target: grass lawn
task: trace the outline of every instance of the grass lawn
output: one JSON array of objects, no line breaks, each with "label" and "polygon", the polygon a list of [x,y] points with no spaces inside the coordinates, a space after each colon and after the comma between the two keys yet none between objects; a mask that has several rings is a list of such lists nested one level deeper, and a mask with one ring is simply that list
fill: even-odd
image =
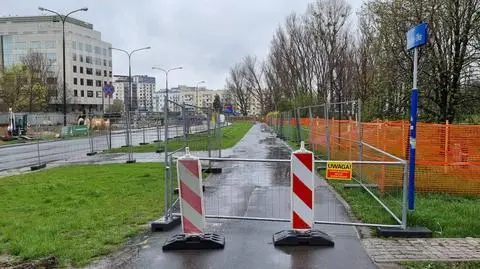
[{"label": "grass lawn", "polygon": [[[457,196],[435,193],[416,193],[416,210],[408,215],[408,226],[424,226],[433,231],[434,237],[480,237],[480,223],[477,218],[480,214],[480,198],[473,197]],[[343,188],[343,182],[330,182],[334,187],[350,205],[355,215],[363,221],[373,223],[393,223],[393,219],[389,216],[367,192],[360,188],[350,189]],[[398,204],[401,195],[396,193],[391,195],[386,195],[381,199],[388,205]]]},{"label": "grass lawn", "polygon": [[[253,124],[249,121],[236,121],[231,125],[221,129],[222,136],[221,137],[221,148],[224,149],[232,147],[249,131]],[[188,145],[191,151],[203,151],[208,150],[208,141],[206,131],[201,133],[193,134],[188,136]],[[164,142],[151,144],[136,146],[133,147],[134,152],[140,153],[147,152],[155,152],[158,148],[164,149]],[[169,151],[174,151],[183,147],[185,143],[184,137],[179,137],[168,140],[168,147]],[[114,149],[103,151],[107,153],[124,153],[129,152],[130,148],[114,148]],[[211,137],[211,148],[218,149],[220,145],[215,144],[217,143],[212,130]]]},{"label": "grass lawn", "polygon": [[70,264],[78,266],[86,264],[93,258],[116,250],[128,237],[136,234],[143,225],[159,216],[163,210],[163,187],[164,173],[163,165],[150,163],[146,164],[81,165],[54,168],[38,172],[0,178],[0,254],[5,253],[23,260],[29,260],[53,255],[58,258],[62,266]]},{"label": "grass lawn", "polygon": [[470,261],[448,262],[426,261],[415,261],[411,262],[402,262],[401,265],[406,269],[475,269],[480,268],[480,261]]}]

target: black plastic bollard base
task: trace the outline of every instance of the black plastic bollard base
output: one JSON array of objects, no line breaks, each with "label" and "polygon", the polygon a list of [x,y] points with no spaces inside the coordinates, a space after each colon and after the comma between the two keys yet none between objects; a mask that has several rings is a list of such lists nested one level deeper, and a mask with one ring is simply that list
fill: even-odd
[{"label": "black plastic bollard base", "polygon": [[125,163],[130,164],[136,163],[136,160],[134,159],[130,160],[125,161],[127,162]]},{"label": "black plastic bollard base", "polygon": [[155,140],[152,142],[156,143],[161,142],[161,140]]},{"label": "black plastic bollard base", "polygon": [[151,232],[167,231],[171,230],[181,224],[181,220],[180,217],[174,216],[172,216],[172,217],[166,220],[165,221],[165,217],[163,217],[151,223]]},{"label": "black plastic bollard base", "polygon": [[392,237],[413,238],[428,238],[432,237],[432,231],[425,227],[408,227],[404,230],[400,228],[387,228],[377,227],[376,231],[378,236],[387,237]]},{"label": "black plastic bollard base", "polygon": [[139,145],[148,145],[150,143],[145,143],[141,142],[143,143],[139,143]]},{"label": "black plastic bollard base", "polygon": [[215,168],[214,167],[210,168],[202,168],[202,172],[205,173],[219,174],[222,173],[222,168],[217,168],[219,167]]},{"label": "black plastic bollard base", "polygon": [[310,246],[324,246],[333,247],[334,245],[333,239],[325,233],[318,230],[312,230],[304,232],[297,231],[293,230],[285,230],[274,234],[273,237],[273,242],[275,246],[299,246],[303,245]]},{"label": "black plastic bollard base", "polygon": [[35,166],[30,167],[32,172],[33,171],[34,171],[42,169],[46,167],[46,163],[45,163]]},{"label": "black plastic bollard base", "polygon": [[97,154],[97,152],[90,152],[85,155],[89,156],[92,156]]},{"label": "black plastic bollard base", "polygon": [[223,236],[216,234],[205,234],[192,236],[188,236],[184,234],[175,235],[168,239],[165,243],[162,248],[163,251],[176,250],[187,250],[210,249],[223,249],[225,245],[225,240]]},{"label": "black plastic bollard base", "polygon": [[162,149],[158,149],[157,148],[156,153],[164,153],[164,150]]},{"label": "black plastic bollard base", "polygon": [[129,145],[122,145],[121,148],[125,148],[130,146]]}]

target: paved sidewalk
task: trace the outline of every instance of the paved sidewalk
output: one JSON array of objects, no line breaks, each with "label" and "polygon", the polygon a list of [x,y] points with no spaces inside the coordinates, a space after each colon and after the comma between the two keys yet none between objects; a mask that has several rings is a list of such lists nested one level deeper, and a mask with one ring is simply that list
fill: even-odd
[{"label": "paved sidewalk", "polygon": [[456,238],[410,239],[382,239],[372,238],[362,240],[362,243],[371,259],[378,263],[406,261],[419,260],[453,261],[472,260],[480,260],[480,238]]}]

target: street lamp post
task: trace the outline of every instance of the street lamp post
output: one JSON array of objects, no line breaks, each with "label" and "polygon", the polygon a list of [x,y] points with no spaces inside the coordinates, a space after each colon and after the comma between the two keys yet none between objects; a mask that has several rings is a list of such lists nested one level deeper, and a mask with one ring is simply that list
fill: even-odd
[{"label": "street lamp post", "polygon": [[129,112],[132,108],[132,98],[133,100],[132,93],[132,86],[131,67],[131,57],[133,54],[134,53],[143,50],[147,50],[151,48],[152,47],[147,47],[136,49],[130,52],[127,51],[122,49],[112,47],[111,50],[115,50],[120,51],[124,53],[128,56],[129,66],[129,92],[130,94],[128,108]]},{"label": "street lamp post", "polygon": [[196,85],[196,95],[195,106],[197,107],[196,110],[198,113],[198,107],[200,107],[198,99],[198,87],[200,84],[207,83],[203,80],[199,82]]},{"label": "street lamp post", "polygon": [[128,56],[129,68],[129,99],[128,106],[126,103],[124,107],[128,107],[127,111],[127,125],[126,123],[127,131],[127,146],[130,146],[131,149],[129,154],[128,157],[127,163],[132,163],[136,161],[134,160],[133,159],[133,144],[131,140],[130,125],[130,112],[132,108],[132,101],[133,97],[132,90],[132,85],[131,64],[131,58],[134,53],[143,50],[147,50],[151,48],[152,47],[146,47],[133,50],[129,52],[125,50],[111,47],[110,49],[120,51],[124,53]]},{"label": "street lamp post", "polygon": [[167,125],[168,117],[168,75],[170,71],[183,69],[184,68],[180,66],[178,67],[177,67],[166,70],[162,68],[156,67],[152,67],[152,69],[157,70],[164,72],[166,79],[165,93],[164,110],[164,129],[165,133],[164,138],[164,144],[165,168],[165,209],[166,207],[165,214],[165,220],[168,221],[170,217],[169,215],[168,206],[169,189],[168,180],[169,171],[168,162],[168,123]]},{"label": "street lamp post", "polygon": [[88,11],[88,8],[86,7],[69,12],[67,15],[62,15],[55,11],[41,7],[37,8],[41,11],[45,11],[58,15],[60,19],[62,22],[63,43],[62,47],[63,51],[63,102],[64,122],[64,126],[68,125],[67,124],[67,113],[66,94],[66,71],[65,40],[65,23],[68,16],[76,12],[83,11]]}]

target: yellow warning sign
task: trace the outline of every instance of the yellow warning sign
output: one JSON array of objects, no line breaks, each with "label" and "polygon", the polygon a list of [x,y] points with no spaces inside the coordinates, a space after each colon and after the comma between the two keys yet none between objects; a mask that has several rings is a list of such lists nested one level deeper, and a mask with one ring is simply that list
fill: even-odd
[{"label": "yellow warning sign", "polygon": [[352,178],[352,163],[350,162],[336,161],[329,161],[328,163],[327,161],[326,179],[335,180],[351,180]]}]

